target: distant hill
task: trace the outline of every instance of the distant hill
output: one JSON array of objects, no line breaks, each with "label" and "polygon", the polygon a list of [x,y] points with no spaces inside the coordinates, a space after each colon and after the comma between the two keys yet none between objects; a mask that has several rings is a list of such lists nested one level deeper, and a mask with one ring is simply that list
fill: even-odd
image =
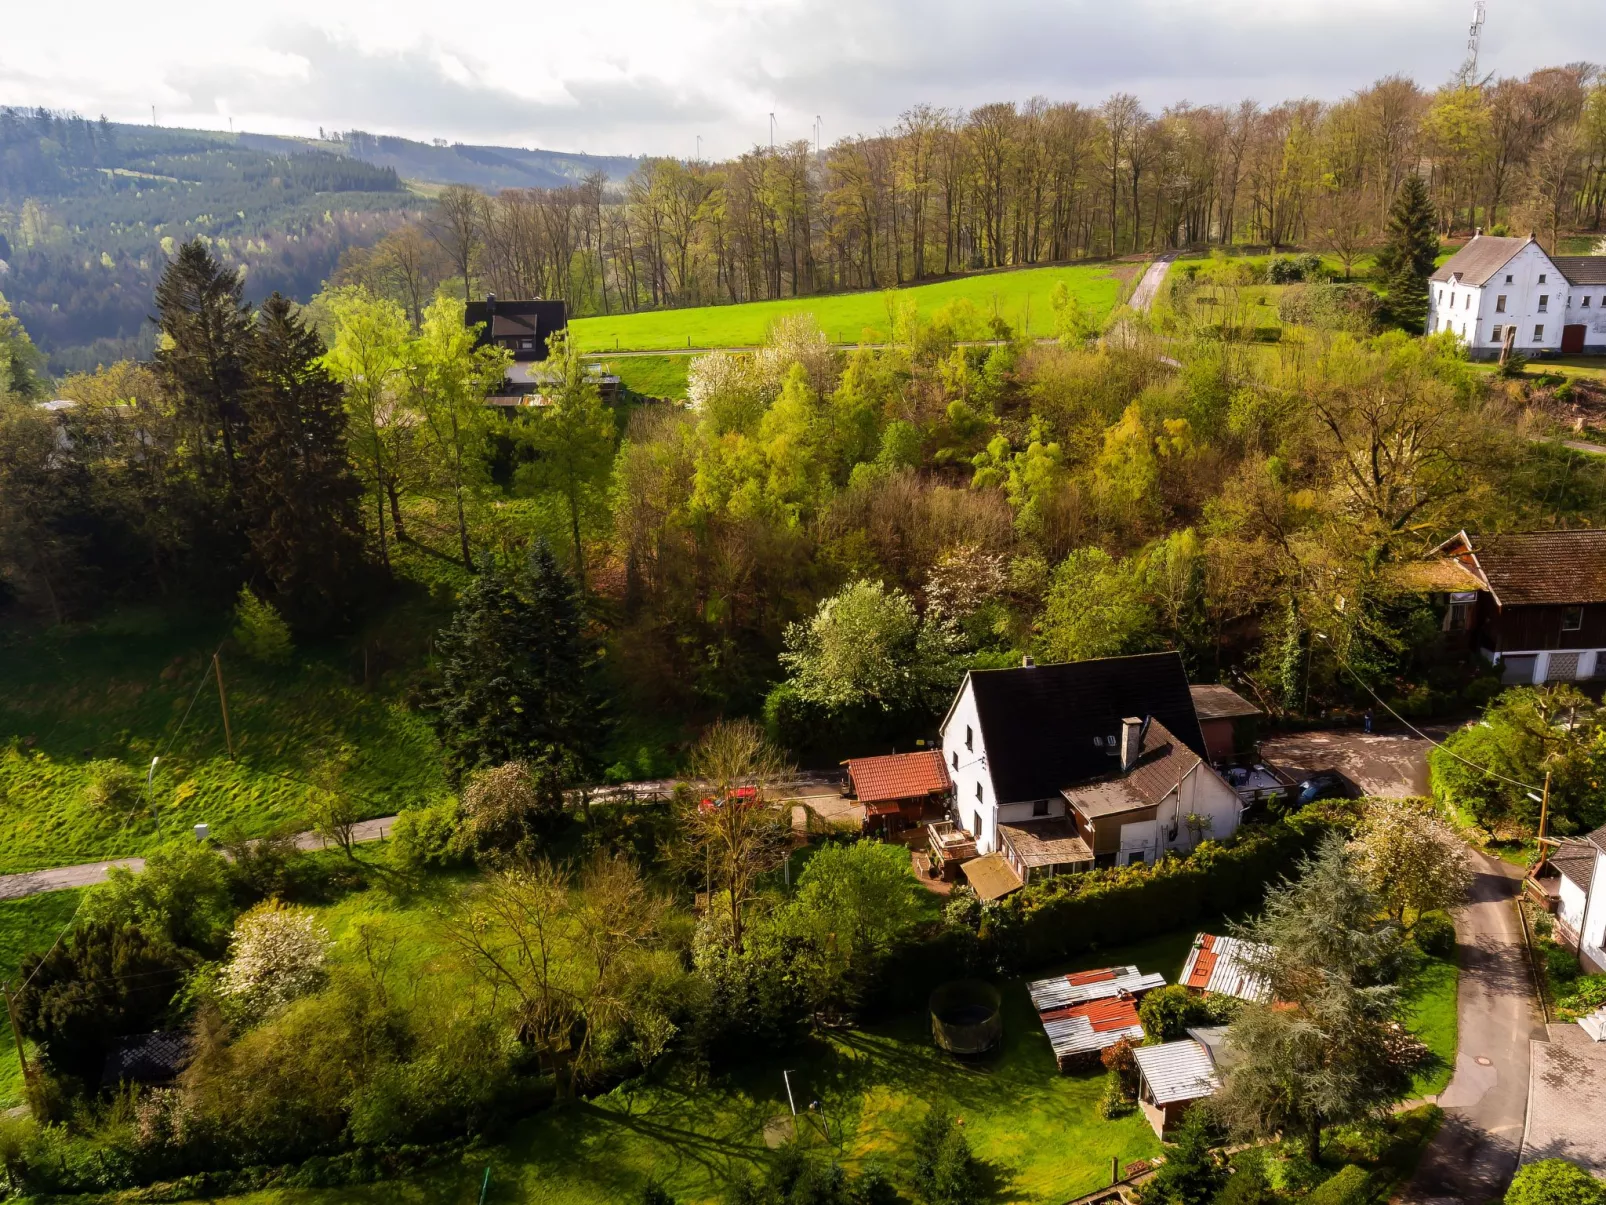
[{"label": "distant hill", "polygon": [[148,320],[156,280],[175,244],[201,236],[224,262],[242,270],[250,300],[259,301],[274,289],[304,302],[329,278],[346,248],[370,244],[429,204],[420,184],[466,183],[488,190],[567,186],[599,170],[617,183],[634,171],[638,160],[486,146],[442,146],[357,132],[328,140],[132,125],[39,110],[0,107],[0,288],[58,373],[121,357],[150,354],[155,334]]},{"label": "distant hill", "polygon": [[351,131],[330,142],[248,134],[239,135],[242,144],[271,153],[294,153],[314,150],[345,155],[380,168],[390,169],[403,179],[436,184],[462,183],[493,191],[508,188],[553,188],[573,184],[600,169],[612,183],[621,183],[639,167],[639,159],[622,156],[599,156],[512,147],[462,144],[438,145],[402,138]]}]

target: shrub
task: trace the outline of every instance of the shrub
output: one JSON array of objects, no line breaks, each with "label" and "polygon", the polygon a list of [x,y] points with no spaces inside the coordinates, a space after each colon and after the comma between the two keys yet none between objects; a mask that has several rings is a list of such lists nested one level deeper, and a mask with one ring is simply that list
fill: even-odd
[{"label": "shrub", "polygon": [[1139,1015],[1148,1043],[1155,1044],[1179,1040],[1186,1036],[1187,1027],[1211,1023],[1212,1018],[1204,1000],[1180,985],[1172,985],[1147,993],[1139,1007]]},{"label": "shrub", "polygon": [[1307,1205],[1369,1205],[1373,1197],[1369,1173],[1363,1168],[1353,1164],[1347,1166],[1315,1188],[1306,1199]]},{"label": "shrub", "polygon": [[1369,335],[1377,330],[1381,322],[1381,302],[1374,292],[1362,285],[1323,282],[1291,286],[1278,301],[1278,315],[1283,322],[1358,335]]},{"label": "shrub", "polygon": [[398,814],[392,830],[393,843],[390,856],[399,868],[416,872],[428,869],[443,869],[459,865],[468,859],[468,844],[459,805],[455,799],[449,799],[432,806],[406,809]]},{"label": "shrub", "polygon": [[1557,1002],[1558,1018],[1564,1021],[1573,1020],[1606,1006],[1606,973],[1576,977],[1559,993]]},{"label": "shrub", "polygon": [[1527,1165],[1518,1171],[1504,1199],[1507,1205],[1600,1205],[1606,1201],[1606,1185],[1576,1165],[1560,1159],[1543,1159]]},{"label": "shrub", "polygon": [[315,989],[323,981],[324,965],[331,941],[311,911],[270,901],[243,914],[235,924],[231,947],[231,956],[220,977],[220,989],[224,995],[238,1000],[254,1014],[273,1010]]},{"label": "shrub", "polygon": [[122,814],[131,813],[140,805],[143,785],[138,775],[123,762],[113,759],[92,761],[86,768],[90,779],[84,791],[84,802],[92,808]]},{"label": "shrub", "polygon": [[1543,946],[1545,962],[1545,973],[1551,984],[1559,991],[1564,990],[1581,975],[1581,968],[1576,954],[1553,942],[1546,942]]},{"label": "shrub", "polygon": [[254,660],[268,664],[281,664],[289,659],[293,646],[289,626],[270,603],[258,598],[248,586],[242,586],[236,606],[236,626],[232,635],[240,650]]},{"label": "shrub", "polygon": [[1412,939],[1421,952],[1432,957],[1447,957],[1456,950],[1456,934],[1454,924],[1450,917],[1442,913],[1430,913],[1421,917],[1412,929]]},{"label": "shrub", "polygon": [[929,1205],[971,1205],[980,1195],[980,1168],[972,1153],[961,1126],[952,1115],[934,1106],[918,1126],[915,1135],[915,1185],[922,1199]]}]

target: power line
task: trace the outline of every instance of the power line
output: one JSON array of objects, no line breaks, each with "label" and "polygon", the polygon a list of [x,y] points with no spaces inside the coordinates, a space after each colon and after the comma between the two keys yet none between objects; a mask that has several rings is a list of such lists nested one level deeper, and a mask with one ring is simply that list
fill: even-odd
[{"label": "power line", "polygon": [[1324,634],[1316,633],[1317,637],[1327,644],[1335,658],[1383,709],[1414,734],[1468,766],[1488,776],[1529,791],[1539,791],[1543,788],[1514,779],[1467,759],[1449,747],[1446,742],[1436,740],[1416,727],[1394,710],[1353,668],[1339,653]]}]

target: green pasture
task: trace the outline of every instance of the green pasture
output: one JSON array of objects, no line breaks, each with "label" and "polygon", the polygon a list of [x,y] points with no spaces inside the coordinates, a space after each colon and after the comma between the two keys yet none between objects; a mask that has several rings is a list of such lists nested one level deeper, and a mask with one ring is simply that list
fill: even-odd
[{"label": "green pasture", "polygon": [[[24,956],[48,949],[76,911],[82,893],[78,890],[66,890],[21,899],[0,901],[0,983],[12,983]],[[15,1043],[6,1013],[0,1008],[0,1112],[21,1102],[22,1076],[15,1052]]]},{"label": "green pasture", "polygon": [[623,387],[636,394],[647,397],[681,399],[687,395],[687,374],[692,357],[684,355],[670,356],[631,356],[601,360],[605,371],[619,376]]},{"label": "green pasture", "polygon": [[985,323],[997,315],[1023,334],[1046,336],[1053,332],[1051,297],[1054,287],[1062,281],[1085,309],[1101,320],[1116,304],[1121,283],[1106,264],[1013,270],[972,275],[897,290],[860,292],[576,319],[568,326],[580,349],[590,352],[759,346],[774,320],[789,314],[811,313],[833,343],[881,342],[890,336],[889,306],[894,302],[915,301],[926,316],[952,300],[969,300]]}]

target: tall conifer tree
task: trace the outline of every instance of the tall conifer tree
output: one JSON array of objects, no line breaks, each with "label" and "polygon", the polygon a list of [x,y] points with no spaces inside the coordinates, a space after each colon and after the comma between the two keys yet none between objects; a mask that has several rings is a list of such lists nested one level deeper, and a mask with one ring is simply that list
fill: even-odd
[{"label": "tall conifer tree", "polygon": [[242,457],[242,489],[245,522],[255,565],[276,591],[278,608],[301,630],[325,630],[349,618],[362,582],[365,554],[357,507],[362,490],[349,465],[346,437],[347,422],[341,389],[321,364],[326,350],[318,336],[298,319],[287,299],[276,292],[264,303],[247,357],[248,385],[243,396],[247,436]]},{"label": "tall conifer tree", "polygon": [[1428,312],[1429,282],[1439,250],[1436,213],[1425,182],[1419,175],[1407,175],[1391,209],[1387,242],[1378,258],[1387,280],[1387,307],[1391,320],[1402,328],[1414,332],[1424,331]]}]

